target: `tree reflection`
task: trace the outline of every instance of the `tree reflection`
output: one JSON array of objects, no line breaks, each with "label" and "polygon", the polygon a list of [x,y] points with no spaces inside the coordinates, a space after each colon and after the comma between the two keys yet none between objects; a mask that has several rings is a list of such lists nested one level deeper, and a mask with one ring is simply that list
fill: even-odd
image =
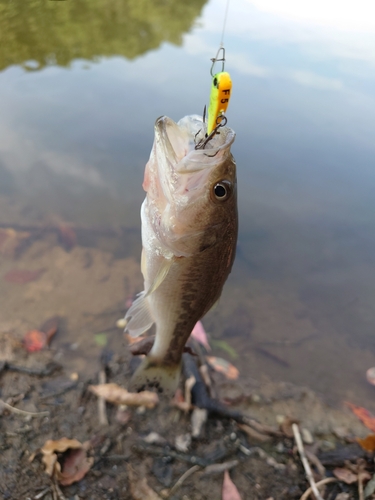
[{"label": "tree reflection", "polygon": [[182,43],[182,35],[191,29],[206,0],[37,0],[0,0],[0,70],[14,64],[22,64],[26,69],[33,70],[40,69],[48,65],[68,66],[73,59],[81,58],[92,61],[101,56],[112,56],[117,55],[132,59],[150,50],[158,47],[165,41],[178,45]]}]

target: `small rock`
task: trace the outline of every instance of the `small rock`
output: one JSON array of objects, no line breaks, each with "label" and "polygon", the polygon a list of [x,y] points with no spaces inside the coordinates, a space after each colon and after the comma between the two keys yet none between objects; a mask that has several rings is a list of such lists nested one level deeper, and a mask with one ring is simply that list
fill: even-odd
[{"label": "small rock", "polygon": [[304,428],[302,428],[301,433],[303,442],[308,445],[313,444],[314,440],[312,435],[310,431],[308,429]]},{"label": "small rock", "polygon": [[146,443],[151,444],[157,444],[162,445],[166,444],[166,439],[162,437],[162,436],[155,432],[151,432],[146,436],[143,439]]}]

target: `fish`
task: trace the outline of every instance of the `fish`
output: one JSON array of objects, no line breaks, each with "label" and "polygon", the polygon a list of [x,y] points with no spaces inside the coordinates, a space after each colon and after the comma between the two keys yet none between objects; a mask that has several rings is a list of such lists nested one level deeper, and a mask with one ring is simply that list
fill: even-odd
[{"label": "fish", "polygon": [[154,141],[149,160],[146,165],[143,184],[146,196],[141,208],[141,228],[142,242],[141,269],[144,280],[144,288],[125,315],[126,331],[133,337],[140,336],[155,325],[156,331],[155,340],[151,349],[131,378],[128,389],[134,393],[150,388],[171,397],[178,386],[184,347],[195,325],[218,301],[224,284],[231,270],[235,257],[238,227],[236,164],[230,150],[235,138],[235,132],[227,126],[220,127],[218,133],[205,143],[207,126],[199,115],[191,115],[183,118],[177,123],[164,115],[156,120]]}]

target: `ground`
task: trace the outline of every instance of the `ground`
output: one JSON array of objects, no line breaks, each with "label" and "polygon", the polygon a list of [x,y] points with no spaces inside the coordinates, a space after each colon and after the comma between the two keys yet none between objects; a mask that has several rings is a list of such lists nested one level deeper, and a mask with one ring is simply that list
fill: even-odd
[{"label": "ground", "polygon": [[[337,464],[343,465],[355,438],[366,435],[366,429],[346,407],[329,407],[308,388],[269,379],[262,374],[256,379],[242,372],[238,380],[227,380],[223,374],[210,372],[218,398],[264,425],[277,429],[284,418],[282,434],[271,437],[254,433],[249,436],[234,420],[211,415],[197,438],[183,452],[175,443],[191,433],[191,411],[185,412],[164,399],[154,409],[134,408],[121,411],[113,404],[107,404],[108,426],[99,423],[97,398],[88,389],[89,385],[98,383],[99,373],[105,371],[107,381],[126,387],[131,373],[133,361],[123,331],[116,327],[116,321],[124,315],[126,301],[141,289],[142,282],[138,262],[130,250],[116,257],[116,235],[97,232],[95,238],[103,241],[94,248],[87,244],[89,237],[84,231],[71,233],[62,227],[23,228],[14,223],[11,239],[0,241],[0,288],[2,307],[0,323],[0,401],[27,413],[18,413],[0,402],[0,495],[5,499],[152,499],[152,493],[140,493],[137,489],[144,478],[151,489],[163,497],[183,474],[195,465],[200,465],[169,498],[189,500],[220,499],[222,494],[223,472],[207,472],[206,465],[238,460],[229,473],[243,499],[276,500],[300,498],[308,486],[292,435],[288,435],[285,417],[298,421],[313,454],[326,453],[340,446],[345,448]],[[40,450],[48,439],[58,440],[65,437],[85,443],[94,464],[81,481],[56,489],[55,482],[45,471]],[[58,331],[43,350],[28,353],[24,341],[25,335],[51,317],[58,317]],[[357,498],[357,486],[339,482],[328,485],[325,498],[334,500],[340,492],[350,492],[346,499]],[[152,432],[159,434],[155,444],[144,440]],[[133,234],[129,232],[127,241],[136,246]],[[364,454],[358,446],[354,462]],[[14,274],[15,270],[36,272],[32,274]],[[327,475],[332,475],[333,465],[328,464]],[[17,240],[22,232],[30,235]],[[59,454],[61,464],[67,456]]]}]

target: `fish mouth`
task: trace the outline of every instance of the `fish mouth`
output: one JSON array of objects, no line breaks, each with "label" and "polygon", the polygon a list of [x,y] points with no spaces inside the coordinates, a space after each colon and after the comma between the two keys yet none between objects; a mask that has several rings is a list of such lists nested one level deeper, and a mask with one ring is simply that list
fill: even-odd
[{"label": "fish mouth", "polygon": [[235,131],[225,126],[220,128],[218,133],[207,143],[204,149],[194,149],[200,140],[205,137],[207,126],[199,115],[191,115],[183,118],[177,123],[166,116],[159,117],[155,123],[155,153],[159,164],[158,173],[165,197],[171,201],[173,194],[182,194],[184,190],[191,192],[198,189],[207,179],[214,168],[221,164],[226,157],[230,155],[230,149],[235,137]]}]

